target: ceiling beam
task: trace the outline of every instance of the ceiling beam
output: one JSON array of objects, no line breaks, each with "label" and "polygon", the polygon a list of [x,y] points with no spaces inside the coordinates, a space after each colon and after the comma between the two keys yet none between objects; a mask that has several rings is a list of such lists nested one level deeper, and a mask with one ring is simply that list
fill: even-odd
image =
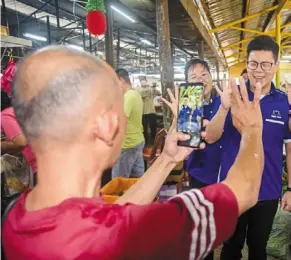
[{"label": "ceiling beam", "polygon": [[[242,17],[244,17],[248,15],[249,14],[250,4],[251,0],[244,0],[244,6],[242,14]],[[244,30],[241,30],[240,40],[243,40],[245,37],[245,32]],[[242,29],[245,28],[246,21],[245,23],[244,21],[241,25],[241,27]],[[242,42],[240,45],[240,49],[242,46]],[[240,53],[238,56],[238,60],[240,57]]]},{"label": "ceiling beam", "polygon": [[253,19],[271,11],[273,11],[277,9],[278,5],[275,5],[275,6],[261,10],[262,11],[249,15],[248,15],[242,18],[235,20],[231,22],[226,23],[211,30],[210,29],[209,33],[219,32],[218,31],[229,28],[229,27],[245,21]]},{"label": "ceiling beam", "polygon": [[240,52],[236,52],[230,55],[225,57],[227,59],[234,57],[239,57],[237,56],[246,52],[244,51],[238,51]]},{"label": "ceiling beam", "polygon": [[[131,15],[138,21],[144,25],[148,28],[156,35],[157,33],[157,29],[155,25],[150,24],[144,19],[137,14],[135,13],[125,5],[119,1],[117,1],[113,3],[117,8],[122,10],[126,10],[126,13]],[[179,44],[174,40],[172,39],[170,39],[173,44],[174,45],[179,49],[185,53],[186,54],[190,56],[192,56],[193,55],[186,50]]]},{"label": "ceiling beam", "polygon": [[213,40],[211,36],[208,32],[201,20],[199,11],[193,0],[183,0],[179,1],[181,2],[188,14],[191,19],[199,31],[201,35],[215,56],[219,63],[223,64],[224,66],[225,62],[222,59],[222,58],[213,43]]},{"label": "ceiling beam", "polygon": [[[208,4],[207,5],[206,0],[200,0],[205,13],[208,18],[209,22],[211,26],[211,28],[215,28],[215,25],[213,19],[212,19]],[[222,47],[217,33],[214,33],[214,35],[218,43],[220,49]],[[225,57],[224,53],[222,51],[223,56]],[[251,0],[247,0],[249,1]]]},{"label": "ceiling beam", "polygon": [[270,35],[270,33],[268,32],[263,32],[255,30],[244,28],[233,26],[231,26],[230,29],[238,30],[240,31],[252,33],[260,35]]},{"label": "ceiling beam", "polygon": [[291,44],[291,41],[287,41],[285,42],[280,46],[285,46]]},{"label": "ceiling beam", "polygon": [[277,15],[280,14],[280,13],[284,6],[287,2],[289,0],[281,0],[277,6],[277,7],[274,11],[266,25],[263,31],[266,32],[268,31],[274,22],[276,18]]},{"label": "ceiling beam", "polygon": [[242,59],[242,60],[237,59],[235,60],[234,60],[228,63],[228,67],[232,66],[238,63],[241,63],[246,61],[246,59]]},{"label": "ceiling beam", "polygon": [[223,50],[226,50],[241,44],[242,43],[244,43],[249,41],[254,38],[252,37],[248,38],[247,38],[243,40],[235,42],[231,44],[225,46],[219,49]]},{"label": "ceiling beam", "polygon": [[[241,43],[245,43],[248,42],[254,38],[255,37],[250,37],[243,40],[239,41],[238,41],[220,48],[220,50],[226,50],[241,44]],[[281,35],[282,39],[290,37],[290,33],[288,32],[282,32]],[[273,33],[275,30],[273,29],[268,32],[270,36],[274,37]],[[281,29],[283,28],[287,28],[285,27],[290,26],[291,23],[287,23],[289,24],[286,24],[282,26],[281,25]]]}]

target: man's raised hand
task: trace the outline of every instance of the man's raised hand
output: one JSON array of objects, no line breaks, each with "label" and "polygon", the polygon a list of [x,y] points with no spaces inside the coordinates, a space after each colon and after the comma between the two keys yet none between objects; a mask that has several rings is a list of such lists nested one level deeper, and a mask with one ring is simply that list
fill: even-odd
[{"label": "man's raised hand", "polygon": [[254,100],[252,101],[249,100],[248,94],[244,79],[241,76],[239,80],[240,84],[240,91],[234,81],[231,82],[232,95],[231,93],[231,112],[232,116],[233,124],[241,134],[248,130],[255,130],[262,131],[262,126],[263,126],[261,110],[260,105],[260,99],[262,88],[261,83],[257,83],[255,87]]}]

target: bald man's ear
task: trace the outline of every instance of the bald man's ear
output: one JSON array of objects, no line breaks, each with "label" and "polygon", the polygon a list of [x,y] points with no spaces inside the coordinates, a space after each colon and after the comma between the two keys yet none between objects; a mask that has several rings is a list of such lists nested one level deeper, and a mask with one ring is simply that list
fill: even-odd
[{"label": "bald man's ear", "polygon": [[112,112],[105,112],[104,114],[100,115],[96,118],[96,123],[94,129],[94,133],[96,137],[104,142],[109,146],[112,146],[114,142],[115,137],[119,131],[119,117],[116,113]]}]

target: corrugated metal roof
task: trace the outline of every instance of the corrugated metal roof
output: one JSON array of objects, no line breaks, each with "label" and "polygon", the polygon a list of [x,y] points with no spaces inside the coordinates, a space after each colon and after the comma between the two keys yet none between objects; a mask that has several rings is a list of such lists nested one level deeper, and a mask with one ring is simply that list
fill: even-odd
[{"label": "corrugated metal roof", "polygon": [[[231,1],[227,0],[200,0],[205,2],[210,15],[209,19],[212,19],[215,28],[236,20],[240,19],[248,15],[256,14],[267,8],[273,7],[277,4],[277,0],[249,0],[245,2],[241,0],[235,0]],[[226,28],[218,31],[217,34],[218,39],[222,47],[228,46],[229,45],[255,36],[256,34],[249,32],[244,32],[230,28]],[[241,23],[236,24],[235,27],[241,27],[258,31],[264,31],[274,11],[267,13]],[[245,49],[248,43],[247,41],[224,50],[224,55],[229,56],[239,51],[239,48]],[[291,9],[283,9],[281,12],[281,25],[291,22]],[[291,25],[282,30],[282,35],[287,32],[291,32]],[[283,41],[287,42],[287,41],[291,40],[291,36],[285,37],[283,35]],[[232,57],[227,59],[228,63],[234,61],[237,57]],[[275,28],[275,22],[270,26],[270,30]],[[247,11],[247,4],[247,3],[249,3]],[[284,52],[288,52],[287,48]]]}]

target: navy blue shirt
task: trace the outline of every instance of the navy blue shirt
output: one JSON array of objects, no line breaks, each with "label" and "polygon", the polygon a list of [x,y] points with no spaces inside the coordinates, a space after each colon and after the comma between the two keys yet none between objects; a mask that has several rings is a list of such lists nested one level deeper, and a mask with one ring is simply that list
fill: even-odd
[{"label": "navy blue shirt", "polygon": [[[201,150],[193,151],[190,155],[187,161],[186,168],[189,174],[194,178],[203,183],[208,184],[213,184],[217,182],[222,150],[222,141],[220,140],[213,144],[207,145],[205,149]],[[214,108],[219,107],[221,102],[219,97],[215,97],[210,104],[204,105],[203,118],[211,120],[214,115],[213,110]]]},{"label": "navy blue shirt", "polygon": [[182,106],[179,113],[179,120],[181,120],[185,121],[189,120],[189,119],[191,112],[192,109],[188,106],[182,105]]},{"label": "navy blue shirt", "polygon": [[[291,139],[288,127],[288,102],[287,95],[283,92],[275,88],[274,84],[272,82],[271,90],[269,94],[261,98],[260,103],[263,120],[263,143],[265,158],[265,162],[261,186],[259,196],[259,200],[267,200],[278,199],[282,193],[282,173],[283,151],[283,144],[285,140]],[[231,115],[229,113],[226,120],[224,131],[225,140],[224,141],[224,149],[221,161],[220,182],[225,179],[230,168],[234,162],[239,150],[241,136],[232,123]],[[253,100],[254,94],[249,87],[249,82],[247,82],[248,94],[250,100]]]},{"label": "navy blue shirt", "polygon": [[191,121],[195,123],[198,123],[197,119],[198,115],[200,118],[202,113],[201,107],[197,107],[193,110],[192,117]]}]

